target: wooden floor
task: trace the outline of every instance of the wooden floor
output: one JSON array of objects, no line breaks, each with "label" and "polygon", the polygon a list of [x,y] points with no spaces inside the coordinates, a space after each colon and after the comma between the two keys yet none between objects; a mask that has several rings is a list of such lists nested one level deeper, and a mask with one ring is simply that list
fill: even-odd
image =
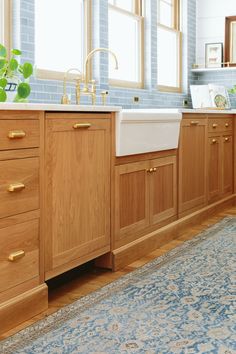
[{"label": "wooden floor", "polygon": [[179,238],[172,241],[157,249],[153,252],[126,267],[122,270],[114,273],[110,271],[98,269],[93,266],[93,263],[89,263],[68,273],[49,282],[49,309],[37,316],[0,336],[0,340],[5,338],[13,334],[26,327],[56,311],[62,307],[94,291],[128,273],[134,270],[157,257],[180,245],[187,240],[191,239],[209,226],[214,224],[226,216],[232,215],[236,216],[236,207],[231,207],[224,210],[207,219],[203,222],[190,228],[186,228]]}]

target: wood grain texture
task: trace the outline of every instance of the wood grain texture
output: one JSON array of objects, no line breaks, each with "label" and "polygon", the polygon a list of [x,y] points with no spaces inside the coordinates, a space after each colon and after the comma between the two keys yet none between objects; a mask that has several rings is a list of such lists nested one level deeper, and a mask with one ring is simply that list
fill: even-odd
[{"label": "wood grain texture", "polygon": [[223,195],[232,194],[233,192],[233,136],[231,135],[223,135],[222,138],[222,193]]},{"label": "wood grain texture", "polygon": [[[4,161],[0,161],[0,168],[1,172],[0,177],[0,197],[1,201],[0,206],[0,218],[21,213],[28,211],[34,210],[39,208],[39,158],[29,158],[25,159],[12,160]],[[18,182],[22,183],[26,186],[23,190],[15,192],[9,192],[8,189],[9,185]]]},{"label": "wood grain texture", "polygon": [[[23,120],[25,119],[19,120],[1,120],[1,113],[0,116],[0,150],[5,150],[25,148],[39,147],[39,120]],[[8,133],[15,130],[23,130],[26,135],[22,138],[12,139],[8,138]]]},{"label": "wood grain texture", "polygon": [[46,211],[46,246],[47,250],[46,259],[46,273],[50,272],[56,268],[67,264],[67,270],[69,262],[73,262],[72,268],[76,260],[80,264],[79,258],[88,255],[85,261],[95,257],[95,250],[100,256],[100,250],[104,248],[110,247],[110,121],[106,119],[101,119],[95,113],[92,119],[85,118],[92,126],[87,129],[72,129],[75,123],[84,123],[85,119],[73,114],[73,118],[61,119],[58,113],[59,119],[47,119],[46,126],[47,131],[45,153],[46,174],[45,187],[46,199],[45,203]]},{"label": "wood grain texture", "polygon": [[221,136],[212,136],[208,138],[208,177],[208,202],[212,202],[215,201],[220,198],[222,191],[222,141]]},{"label": "wood grain texture", "polygon": [[[39,275],[39,220],[36,219],[12,226],[6,228],[0,229],[0,279],[1,277],[0,286],[0,293],[8,289],[31,279]],[[11,263],[8,258],[11,253],[22,250],[25,252],[25,256]]]},{"label": "wood grain texture", "polygon": [[48,305],[48,299],[47,285],[43,284],[6,302],[0,305],[0,324],[1,322],[0,331],[0,335],[4,332],[26,320],[47,309]]},{"label": "wood grain texture", "polygon": [[[182,119],[180,138],[179,155],[179,183],[178,187],[179,191],[179,213],[186,212],[191,213],[191,209],[203,207],[207,201],[207,192],[206,188],[207,174],[207,120],[203,118],[199,113],[190,119]],[[192,124],[192,119],[199,122],[196,125]]]},{"label": "wood grain texture", "polygon": [[154,160],[151,160],[151,168],[156,168],[156,171],[151,174],[150,183],[150,224],[157,223],[174,216],[177,215],[177,172],[176,159],[175,155],[170,157],[162,158]]}]

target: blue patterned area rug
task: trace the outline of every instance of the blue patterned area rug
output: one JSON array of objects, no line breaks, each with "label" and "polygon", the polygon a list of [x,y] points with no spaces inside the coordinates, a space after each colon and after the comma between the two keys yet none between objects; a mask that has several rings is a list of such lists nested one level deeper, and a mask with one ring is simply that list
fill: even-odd
[{"label": "blue patterned area rug", "polygon": [[1,342],[0,347],[0,354],[21,353],[27,354],[44,353],[54,354],[103,353],[158,353],[162,354],[171,353],[187,354],[194,353],[213,353],[228,354],[236,353],[236,270],[235,265],[236,243],[236,218],[229,217],[202,233],[196,238],[187,242],[165,255],[156,259],[148,264],[93,293],[60,310],[47,318],[29,327],[10,338]]}]

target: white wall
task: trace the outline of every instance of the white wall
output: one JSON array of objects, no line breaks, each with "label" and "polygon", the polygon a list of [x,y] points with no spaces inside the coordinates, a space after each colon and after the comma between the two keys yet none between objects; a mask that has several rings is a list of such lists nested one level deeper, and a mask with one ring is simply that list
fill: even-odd
[{"label": "white wall", "polygon": [[205,43],[217,43],[221,42],[224,43],[225,29],[225,17],[230,16],[236,16],[236,0],[197,0],[197,23],[196,46],[196,63],[201,64],[205,64]]}]

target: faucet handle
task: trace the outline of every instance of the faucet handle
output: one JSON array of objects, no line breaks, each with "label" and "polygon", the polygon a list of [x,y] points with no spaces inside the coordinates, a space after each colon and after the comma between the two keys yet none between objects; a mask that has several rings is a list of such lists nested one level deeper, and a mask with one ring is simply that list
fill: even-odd
[{"label": "faucet handle", "polygon": [[96,93],[96,80],[90,80],[89,82],[91,85],[91,91],[92,93]]},{"label": "faucet handle", "polygon": [[107,96],[109,93],[108,91],[104,90],[102,91],[100,92],[102,93],[100,93],[102,97],[102,104],[105,105],[106,104],[106,100]]}]

